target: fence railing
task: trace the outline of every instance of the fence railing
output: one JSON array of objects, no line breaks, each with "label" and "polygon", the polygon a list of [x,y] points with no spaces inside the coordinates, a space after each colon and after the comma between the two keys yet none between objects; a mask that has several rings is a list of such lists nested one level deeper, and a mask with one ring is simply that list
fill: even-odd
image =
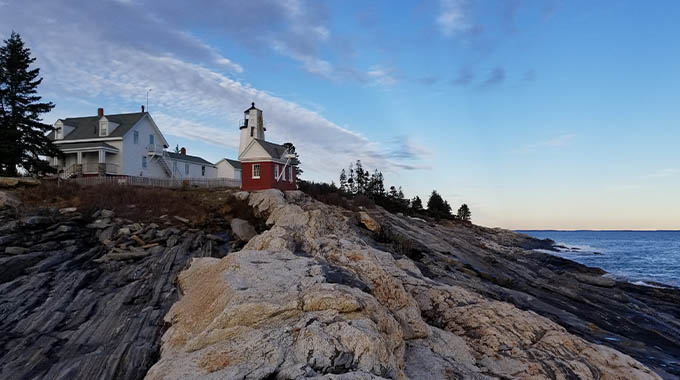
[{"label": "fence railing", "polygon": [[165,179],[161,178],[139,177],[128,176],[126,177],[89,177],[71,178],[67,181],[77,183],[84,186],[101,185],[115,185],[124,186],[128,185],[135,186],[140,186],[166,188],[239,188],[242,182],[237,179],[225,178],[203,179],[181,179],[171,178]]}]

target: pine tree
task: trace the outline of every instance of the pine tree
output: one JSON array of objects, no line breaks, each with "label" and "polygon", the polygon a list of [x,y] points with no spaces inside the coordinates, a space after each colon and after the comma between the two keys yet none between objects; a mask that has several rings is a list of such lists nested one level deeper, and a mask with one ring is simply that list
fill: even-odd
[{"label": "pine tree", "polygon": [[294,145],[290,142],[287,142],[282,145],[287,149],[287,150],[289,154],[293,154],[296,158],[291,159],[290,165],[294,165],[295,166],[296,180],[297,182],[301,182],[301,176],[303,172],[300,161],[299,156]]},{"label": "pine tree", "polygon": [[457,213],[457,217],[461,220],[466,221],[470,221],[471,217],[471,213],[468,206],[464,204],[458,209]]},{"label": "pine tree", "polygon": [[410,210],[415,213],[422,212],[423,210],[422,200],[418,197],[420,196],[416,196],[411,200],[410,205]]},{"label": "pine tree", "polygon": [[376,169],[369,179],[367,189],[367,193],[374,199],[376,199],[384,196],[385,191],[384,187],[383,176],[381,172]]},{"label": "pine tree", "polygon": [[350,194],[356,194],[356,181],[355,174],[353,166],[353,164],[350,164],[349,169],[349,175],[347,180],[348,182],[348,189]]},{"label": "pine tree", "polygon": [[436,190],[433,190],[427,204],[428,213],[432,216],[436,218],[446,218],[451,217],[451,206],[438,194]]},{"label": "pine tree", "polygon": [[392,199],[393,200],[395,200],[399,198],[399,194],[395,186],[390,186],[388,197]]},{"label": "pine tree", "polygon": [[19,34],[12,32],[10,38],[4,41],[5,45],[0,48],[0,175],[7,176],[16,176],[18,166],[32,174],[38,174],[55,171],[46,160],[41,159],[40,156],[62,156],[60,152],[45,134],[54,128],[41,122],[40,114],[49,112],[54,106],[52,102],[40,103],[41,97],[37,95],[37,88],[43,80],[39,76],[39,68],[29,68],[35,60],[31,55],[30,49],[26,48]]},{"label": "pine tree", "polygon": [[347,192],[347,177],[344,167],[341,171],[339,178],[340,188],[341,191],[343,192]]},{"label": "pine tree", "polygon": [[369,180],[368,176],[368,172],[364,170],[361,161],[357,160],[355,167],[356,183],[356,189],[357,193],[361,194],[365,194]]}]

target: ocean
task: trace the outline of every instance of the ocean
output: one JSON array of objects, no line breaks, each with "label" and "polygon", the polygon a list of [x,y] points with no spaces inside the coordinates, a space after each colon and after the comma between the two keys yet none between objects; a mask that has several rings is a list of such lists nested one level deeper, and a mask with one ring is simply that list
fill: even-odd
[{"label": "ocean", "polygon": [[559,252],[543,251],[593,267],[599,267],[609,272],[608,276],[642,285],[653,286],[657,283],[680,287],[680,231],[566,231],[544,230],[522,230],[518,231],[540,239],[549,238],[555,241],[557,246],[562,246]]}]

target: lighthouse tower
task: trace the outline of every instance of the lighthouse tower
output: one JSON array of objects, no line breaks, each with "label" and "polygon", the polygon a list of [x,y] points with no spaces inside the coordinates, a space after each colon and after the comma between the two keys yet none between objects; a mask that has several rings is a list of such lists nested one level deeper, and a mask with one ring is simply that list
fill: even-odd
[{"label": "lighthouse tower", "polygon": [[240,131],[240,135],[239,158],[240,158],[245,149],[246,149],[253,139],[265,140],[265,136],[264,132],[266,131],[263,121],[262,110],[255,107],[255,103],[253,102],[250,107],[244,111],[244,117],[239,126]]}]

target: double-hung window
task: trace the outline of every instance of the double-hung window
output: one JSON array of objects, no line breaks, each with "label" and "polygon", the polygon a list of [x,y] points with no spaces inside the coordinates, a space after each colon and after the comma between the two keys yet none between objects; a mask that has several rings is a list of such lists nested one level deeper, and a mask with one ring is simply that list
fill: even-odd
[{"label": "double-hung window", "polygon": [[142,166],[143,168],[147,168],[147,158],[146,156],[142,156]]},{"label": "double-hung window", "polygon": [[292,183],[294,179],[293,180],[293,176],[292,171],[293,171],[291,166],[288,167],[288,172],[289,182],[291,182]]},{"label": "double-hung window", "polygon": [[139,142],[139,133],[138,131],[134,131],[133,134],[133,140],[134,144],[138,144]]},{"label": "double-hung window", "polygon": [[254,164],[252,167],[252,178],[257,179],[261,178],[260,177],[260,164]]},{"label": "double-hung window", "polygon": [[150,145],[154,145],[154,135],[150,134],[152,135],[149,135],[149,143]]},{"label": "double-hung window", "polygon": [[202,166],[201,169],[202,176],[205,176],[205,170],[206,170],[205,166]]},{"label": "double-hung window", "polygon": [[280,173],[279,170],[279,166],[278,164],[274,164],[274,176],[275,180],[278,180],[279,174]]}]

